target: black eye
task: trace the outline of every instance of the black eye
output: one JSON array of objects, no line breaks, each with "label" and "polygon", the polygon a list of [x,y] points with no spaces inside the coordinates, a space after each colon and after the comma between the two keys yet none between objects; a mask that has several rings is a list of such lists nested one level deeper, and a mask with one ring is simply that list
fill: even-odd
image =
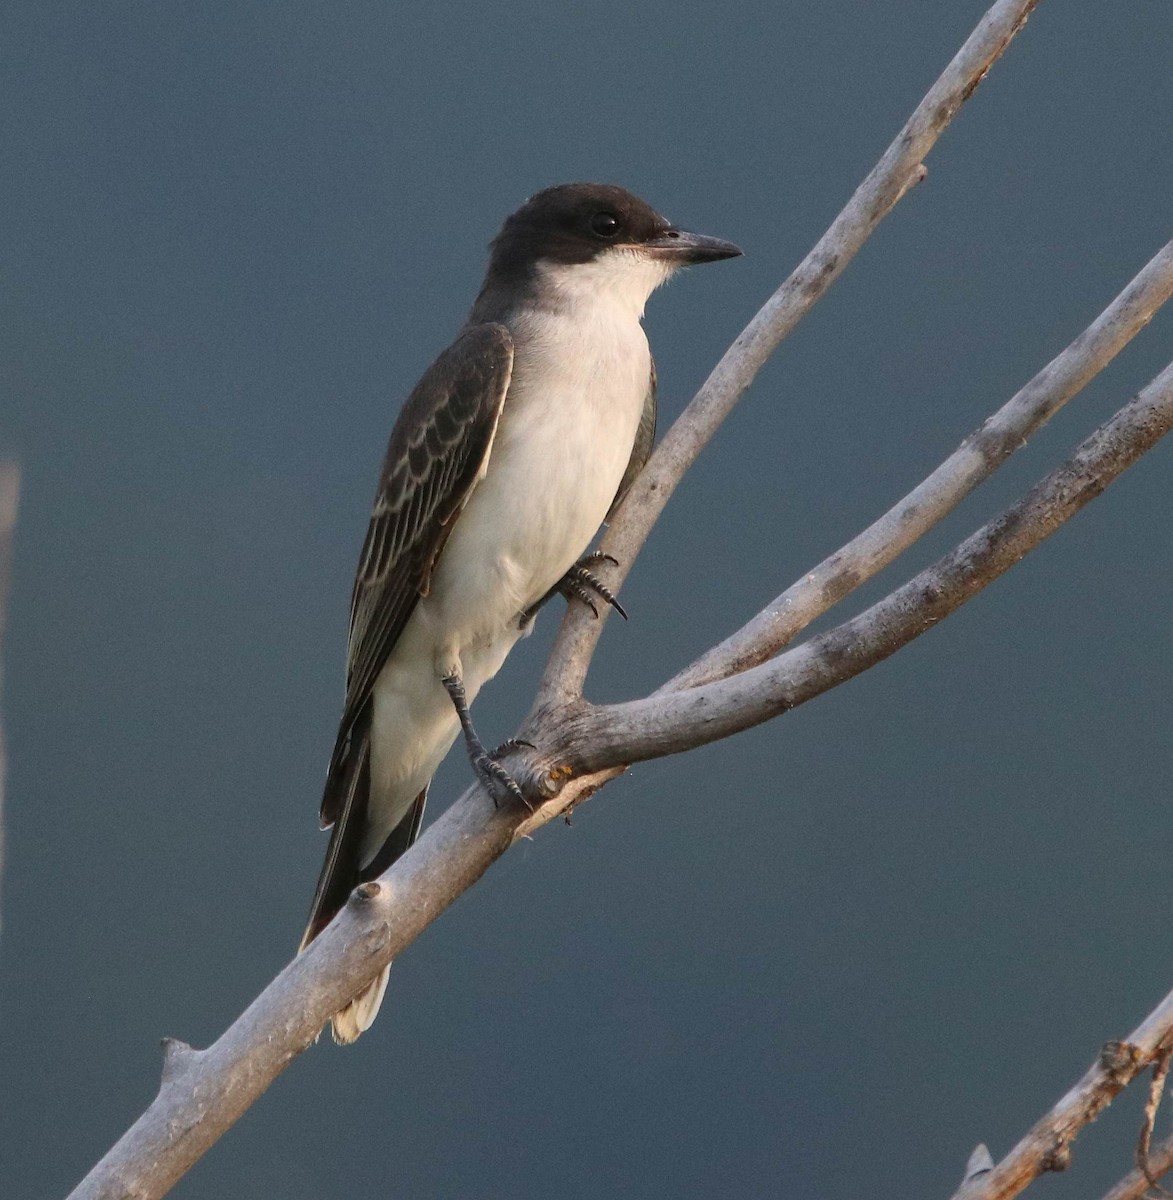
[{"label": "black eye", "polygon": [[593,233],[599,237],[609,239],[615,237],[619,230],[619,220],[613,213],[604,211],[595,214],[590,221],[590,227]]}]

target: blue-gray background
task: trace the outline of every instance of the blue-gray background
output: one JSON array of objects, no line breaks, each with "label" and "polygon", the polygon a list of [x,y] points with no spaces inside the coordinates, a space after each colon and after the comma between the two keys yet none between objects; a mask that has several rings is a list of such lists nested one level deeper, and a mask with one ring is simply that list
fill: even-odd
[{"label": "blue-gray background", "polygon": [[[0,1187],[13,1199],[61,1196],[152,1098],[164,1033],[205,1045],[291,955],[324,849],[315,809],[339,708],[348,590],[383,444],[402,396],[463,319],[499,219],[539,186],[576,177],[625,183],[682,224],[741,242],[745,259],[693,271],[653,299],[647,319],[669,421],[740,326],[822,231],[982,13],[985,2],[507,5],[261,0],[148,3],[9,0],[0,43],[1,449],[26,470],[5,678],[10,757],[0,990]],[[505,860],[398,961],[380,1022],[352,1051],[323,1042],[301,1059],[178,1188],[180,1197],[943,1196],[980,1138],[999,1153],[1083,1070],[1104,1038],[1125,1034],[1173,982],[1168,731],[1173,711],[1168,446],[1161,447],[1011,575],[892,661],[779,722],[686,757],[643,766]],[[631,623],[611,622],[589,685],[594,698],[634,697],[657,684],[886,508],[1094,317],[1170,233],[1173,4],[1045,3],[930,157],[930,173],[776,357],[680,490],[623,592]],[[903,577],[1014,497],[1165,364],[1173,341],[1168,313],[938,534],[844,610]],[[1039,1194],[1090,1198],[1128,1167],[1139,1108],[1131,1096],[1082,1140],[1072,1173]],[[476,706],[486,739],[505,737],[525,710],[554,620],[550,614]],[[455,754],[432,792],[438,810],[469,778]]]}]

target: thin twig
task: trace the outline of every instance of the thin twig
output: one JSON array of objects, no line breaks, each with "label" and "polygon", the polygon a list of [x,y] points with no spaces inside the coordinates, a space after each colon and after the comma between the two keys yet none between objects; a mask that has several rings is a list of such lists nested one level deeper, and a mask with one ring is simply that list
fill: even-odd
[{"label": "thin twig", "polygon": [[[613,588],[626,575],[677,485],[778,345],[839,276],[883,218],[924,174],[923,160],[963,103],[969,98],[1034,10],[1039,0],[997,0],[931,88],[887,150],[810,253],[762,307],[730,347],[661,442],[631,490],[600,546],[619,561],[606,580]],[[605,618],[594,622],[573,605],[561,627],[535,702],[535,711],[556,701],[579,697]]]},{"label": "thin twig", "polygon": [[1136,1157],[1136,1165],[1159,1197],[1169,1197],[1169,1193],[1158,1184],[1150,1158],[1151,1140],[1173,1053],[1173,1048],[1165,1047],[1157,1055],[1153,1064],[1149,1094],[1146,1101]]},{"label": "thin twig", "polygon": [[739,630],[664,685],[663,691],[690,687],[736,673],[771,658],[817,617],[871,578],[949,514],[1117,355],[1173,294],[1173,240],[1158,253],[1083,333],[964,441],[952,455],[910,493],[863,532],[799,579]]},{"label": "thin twig", "polygon": [[1044,1172],[1067,1168],[1073,1143],[1079,1132],[1096,1118],[1132,1080],[1159,1057],[1173,1030],[1173,993],[1168,994],[1125,1041],[1107,1043],[1097,1061],[991,1172],[961,1186],[952,1200],[1006,1200],[1020,1193]]}]

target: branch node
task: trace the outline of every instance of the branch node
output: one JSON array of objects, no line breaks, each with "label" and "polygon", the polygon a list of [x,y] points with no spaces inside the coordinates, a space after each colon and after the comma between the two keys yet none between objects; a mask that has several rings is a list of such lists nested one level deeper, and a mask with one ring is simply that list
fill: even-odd
[{"label": "branch node", "polygon": [[895,203],[904,197],[907,193],[926,179],[928,174],[927,168],[922,161],[913,167],[897,195]]},{"label": "branch node", "polygon": [[1059,1137],[1054,1145],[1041,1160],[1040,1167],[1042,1172],[1064,1172],[1070,1165],[1072,1154],[1072,1149],[1070,1144],[1064,1137]]},{"label": "branch node", "polygon": [[983,1143],[979,1143],[971,1153],[967,1161],[963,1178],[963,1184],[968,1183],[992,1171],[995,1165],[991,1154],[987,1146]]},{"label": "branch node", "polygon": [[556,797],[573,775],[573,770],[568,764],[559,764],[545,772],[538,778],[537,786],[543,800],[547,801]]},{"label": "branch node", "polygon": [[1124,1086],[1130,1081],[1142,1065],[1142,1054],[1138,1047],[1129,1042],[1113,1040],[1107,1042],[1102,1046],[1099,1057],[1099,1065],[1112,1083]]},{"label": "branch node", "polygon": [[160,1040],[163,1051],[162,1084],[166,1085],[180,1078],[189,1071],[200,1053],[184,1041],[170,1037],[164,1037]]},{"label": "branch node", "polygon": [[374,900],[379,896],[382,890],[382,886],[376,879],[359,884],[351,894],[350,900],[357,905],[362,905]]}]

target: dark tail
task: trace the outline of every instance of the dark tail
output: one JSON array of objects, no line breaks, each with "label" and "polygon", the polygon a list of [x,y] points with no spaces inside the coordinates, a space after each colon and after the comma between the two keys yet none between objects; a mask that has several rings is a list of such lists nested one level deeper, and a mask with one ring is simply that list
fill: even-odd
[{"label": "dark tail", "polygon": [[323,823],[333,823],[325,859],[318,880],[306,929],[299,950],[309,944],[345,904],[352,890],[359,882],[359,855],[367,818],[370,785],[369,720],[362,719],[360,728],[352,731],[347,748],[331,763],[322,808]]},{"label": "dark tail", "polygon": [[[426,786],[371,861],[361,867],[360,854],[367,823],[370,794],[370,714],[362,714],[343,746],[337,747],[328,777],[322,808],[323,822],[334,822],[299,953],[322,931],[344,905],[356,885],[378,877],[415,842],[420,830],[427,794]],[[338,1043],[351,1043],[374,1021],[385,990],[388,972],[385,968],[371,986],[333,1018],[333,1036]]]}]

